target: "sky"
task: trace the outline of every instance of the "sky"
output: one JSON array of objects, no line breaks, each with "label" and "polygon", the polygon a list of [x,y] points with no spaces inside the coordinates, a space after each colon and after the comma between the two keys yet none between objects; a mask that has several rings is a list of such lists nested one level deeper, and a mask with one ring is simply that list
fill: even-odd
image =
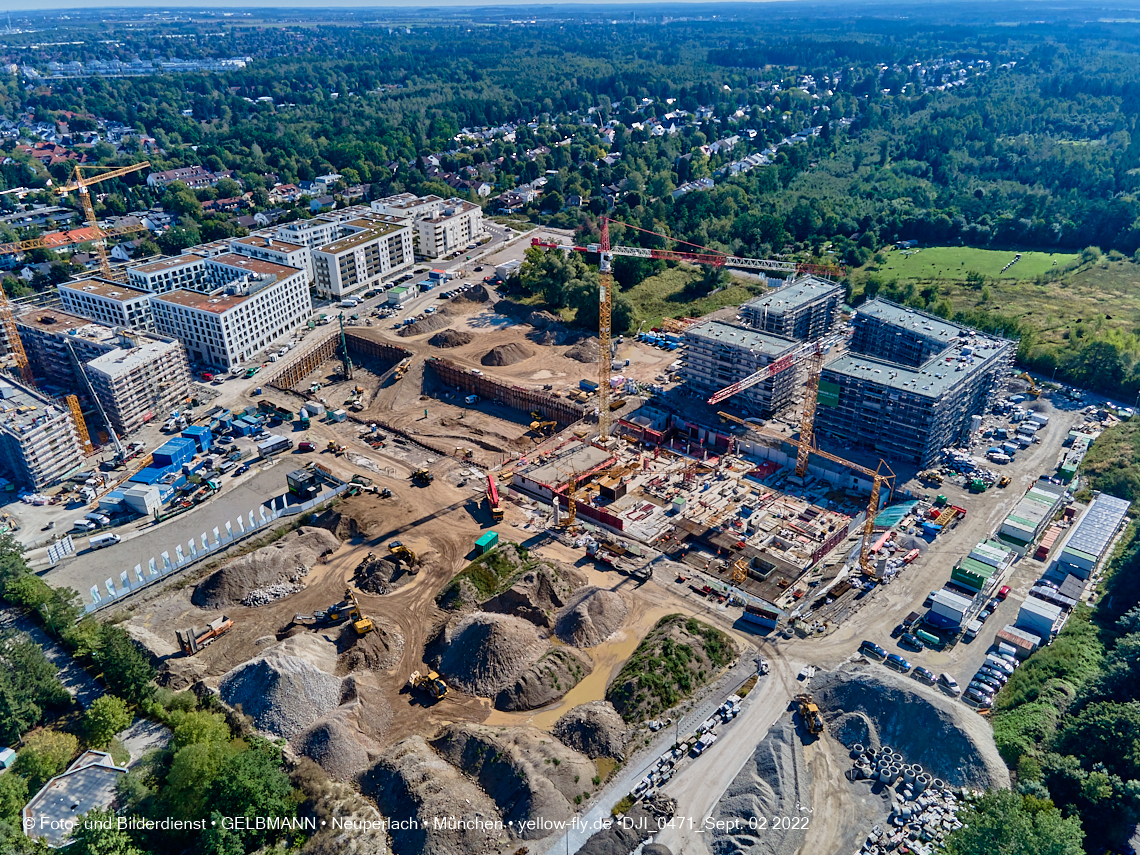
[{"label": "sky", "polygon": [[[83,2],[79,0],[0,0],[0,12],[36,11],[64,9],[133,8],[227,9],[236,11],[257,8],[295,9],[380,8],[390,7],[417,8],[480,6],[512,6],[525,5],[535,8],[564,5],[600,4],[609,0],[543,0],[537,4],[532,0],[437,0],[433,3],[421,0],[336,0],[330,3],[319,3],[312,0],[106,0],[102,2]],[[633,3],[652,3],[656,0],[621,0],[621,6]]]}]

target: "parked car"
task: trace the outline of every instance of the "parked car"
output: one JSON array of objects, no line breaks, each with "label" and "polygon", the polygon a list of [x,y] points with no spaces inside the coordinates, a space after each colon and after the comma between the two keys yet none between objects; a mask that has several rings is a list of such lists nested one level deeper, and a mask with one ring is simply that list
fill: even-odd
[{"label": "parked car", "polygon": [[880,646],[868,640],[864,640],[859,647],[860,652],[880,660],[884,660],[887,656],[887,651]]},{"label": "parked car", "polygon": [[899,655],[891,652],[886,658],[884,664],[893,669],[902,673],[907,673],[911,670],[912,666],[909,662]]},{"label": "parked car", "polygon": [[971,681],[971,685],[979,683],[990,687],[995,692],[1002,688],[1001,682],[986,674],[979,671],[975,676],[973,681]]},{"label": "parked car", "polygon": [[985,609],[981,612],[980,612],[977,619],[983,624],[992,614],[991,610]]},{"label": "parked car", "polygon": [[236,469],[234,473],[234,478],[243,474],[249,471],[250,467],[248,464],[243,464]]},{"label": "parked car", "polygon": [[957,697],[962,691],[952,676],[945,673],[941,673],[938,678],[937,684],[939,689],[945,693],[953,697]]},{"label": "parked car", "polygon": [[893,638],[897,638],[902,635],[908,630],[906,624],[900,623],[892,630],[891,637]]},{"label": "parked car", "polygon": [[910,633],[904,633],[900,638],[898,642],[900,646],[904,646],[915,651],[920,652],[925,649],[924,643],[914,635]]},{"label": "parked car", "polygon": [[971,706],[978,708],[988,708],[992,707],[992,698],[972,689],[968,689],[962,697],[964,702]]},{"label": "parked car", "polygon": [[982,666],[977,673],[986,676],[990,677],[997,681],[1000,685],[1004,686],[1007,681],[1008,683],[1009,676],[999,671],[988,666]]},{"label": "parked car", "polygon": [[924,667],[916,667],[911,673],[912,678],[913,678],[929,685],[934,685],[938,679],[932,671]]},{"label": "parked car", "polygon": [[996,611],[1001,601],[997,597],[993,597],[986,605],[986,609],[992,613],[992,612]]},{"label": "parked car", "polygon": [[1010,586],[1003,586],[999,591],[997,595],[997,599],[1003,601],[1007,598],[1011,591]]},{"label": "parked car", "polygon": [[217,439],[217,444],[225,446],[226,445],[232,445],[236,442],[233,437],[227,436],[222,436]]},{"label": "parked car", "polygon": [[923,603],[923,608],[929,608],[933,605],[933,600],[937,593],[936,591],[931,591],[926,598]]}]

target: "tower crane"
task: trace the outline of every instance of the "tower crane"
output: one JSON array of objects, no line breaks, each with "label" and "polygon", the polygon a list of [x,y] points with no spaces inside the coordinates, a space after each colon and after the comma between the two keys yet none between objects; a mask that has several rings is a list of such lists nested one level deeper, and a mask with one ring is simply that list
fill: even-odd
[{"label": "tower crane", "polygon": [[[95,175],[84,176],[83,169],[108,169],[100,166],[75,164],[71,183],[56,188],[55,192],[61,196],[77,190],[88,226],[100,235],[93,242],[103,276],[114,279],[114,272],[111,268],[104,239],[110,235],[99,227],[95,214],[89,187],[98,183],[137,172],[149,167],[149,161],[142,161],[128,166],[113,168]],[[139,231],[146,227],[132,227],[131,231]]]},{"label": "tower crane", "polygon": [[875,518],[878,512],[882,488],[886,486],[889,493],[893,492],[895,474],[886,462],[881,459],[875,471],[820,449],[812,445],[812,437],[801,434],[799,440],[791,440],[778,433],[767,431],[734,415],[722,411],[717,414],[723,419],[737,423],[763,437],[777,439],[784,442],[791,441],[798,445],[798,459],[804,459],[813,454],[866,476],[872,483],[871,493],[864,522],[859,563],[865,575],[875,575],[870,562],[870,550],[873,540]]},{"label": "tower crane", "polygon": [[[841,268],[776,260],[731,256],[697,244],[679,241],[700,251],[660,249],[610,245],[609,223],[669,240],[677,239],[622,222],[602,217],[600,243],[581,246],[548,242],[538,238],[532,239],[531,245],[540,248],[598,254],[600,278],[599,295],[599,386],[598,390],[599,434],[602,440],[608,438],[611,422],[611,415],[609,407],[611,362],[612,259],[616,256],[682,261],[719,267],[730,267],[747,270],[797,274],[816,273],[826,276],[841,276],[846,272]],[[765,379],[761,376],[752,385]],[[818,358],[822,363],[822,350]]]}]

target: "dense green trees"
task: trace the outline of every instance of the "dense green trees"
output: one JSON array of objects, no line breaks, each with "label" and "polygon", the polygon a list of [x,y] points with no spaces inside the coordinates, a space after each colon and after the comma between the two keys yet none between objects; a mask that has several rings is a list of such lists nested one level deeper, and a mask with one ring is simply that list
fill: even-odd
[{"label": "dense green trees", "polygon": [[1019,795],[1006,791],[991,791],[960,817],[965,827],[952,833],[948,839],[944,851],[949,855],[995,855],[1083,855],[1080,821],[1075,818],[1066,818],[1051,802],[1026,795]]}]

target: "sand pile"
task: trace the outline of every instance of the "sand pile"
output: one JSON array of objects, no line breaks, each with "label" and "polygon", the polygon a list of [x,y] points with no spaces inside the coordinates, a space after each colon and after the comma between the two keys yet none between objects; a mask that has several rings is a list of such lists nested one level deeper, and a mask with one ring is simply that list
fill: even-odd
[{"label": "sand pile", "polygon": [[410,337],[438,331],[448,327],[450,321],[446,308],[426,316],[412,324],[400,328],[396,334],[402,337]]},{"label": "sand pile", "polygon": [[577,593],[571,601],[558,614],[555,624],[555,632],[562,641],[576,647],[592,647],[602,643],[619,628],[627,613],[627,607],[622,597],[617,592],[591,587]]},{"label": "sand pile", "polygon": [[544,330],[554,326],[561,326],[561,318],[548,311],[543,310],[541,311],[533,311],[526,317],[526,322],[537,330]]},{"label": "sand pile", "polygon": [[333,533],[336,538],[346,541],[358,538],[371,539],[379,536],[390,527],[388,521],[391,508],[390,503],[373,494],[362,493],[354,497],[350,497],[322,513],[316,520],[316,525]]},{"label": "sand pile", "polygon": [[467,291],[461,293],[451,300],[454,303],[461,303],[465,302],[476,303],[484,303],[490,301],[490,294],[484,285],[475,285]]},{"label": "sand pile", "polygon": [[935,689],[919,686],[915,681],[895,675],[877,666],[858,665],[818,676],[812,682],[812,692],[824,715],[825,721],[837,735],[865,745],[890,745],[910,764],[918,763],[932,776],[945,780],[949,785],[989,789],[1010,787],[1009,772],[996,750],[991,725],[967,706],[949,699]]},{"label": "sand pile", "polygon": [[556,721],[551,732],[565,744],[595,759],[599,757],[623,759],[628,733],[622,718],[608,701],[600,700],[580,705],[572,709]]},{"label": "sand pile", "polygon": [[364,636],[358,636],[350,623],[341,630],[337,645],[338,653],[335,660],[335,673],[340,676],[355,671],[387,671],[395,667],[399,662],[405,647],[405,639],[396,625],[380,617],[372,616],[374,630]]},{"label": "sand pile", "polygon": [[[359,778],[362,793],[373,798],[384,816],[403,820],[414,819],[414,823],[403,823],[389,830],[393,852],[423,855],[467,855],[478,852],[498,852],[507,839],[507,832],[499,832],[492,825],[500,817],[494,802],[475,784],[434,752],[421,736],[413,736],[397,744]],[[455,827],[436,828],[435,818],[454,820]]]},{"label": "sand pile", "polygon": [[370,765],[370,759],[366,747],[369,743],[375,749],[379,748],[338,716],[333,716],[319,721],[301,733],[292,742],[294,750],[314,760],[334,779],[347,782],[353,779]]},{"label": "sand pile", "polygon": [[568,647],[556,647],[550,649],[540,658],[520,673],[514,681],[494,696],[494,704],[497,709],[508,711],[522,711],[540,708],[562,697],[593,670],[593,663],[585,654]]},{"label": "sand pile", "polygon": [[[442,757],[460,769],[494,800],[504,821],[517,824],[531,820],[566,821],[574,812],[573,799],[592,790],[591,778],[596,774],[596,767],[587,757],[549,737],[544,731],[531,727],[501,729],[464,723],[450,725],[431,744]],[[522,831],[519,836],[525,839],[539,839],[548,835],[550,830],[540,827]]]},{"label": "sand pile", "polygon": [[253,591],[281,583],[298,583],[312,566],[340,546],[340,541],[333,533],[323,528],[303,527],[295,533],[288,535],[277,542],[236,558],[209,576],[196,586],[190,601],[198,608],[215,609],[238,604]]},{"label": "sand pile", "polygon": [[589,337],[570,347],[564,354],[565,357],[584,363],[595,363],[599,361],[600,347],[597,337]]},{"label": "sand pile", "polygon": [[459,690],[484,697],[491,697],[514,682],[516,678],[545,653],[549,645],[541,637],[533,624],[514,616],[477,612],[447,624],[433,645],[432,658],[436,668]]},{"label": "sand pile", "polygon": [[380,555],[360,562],[354,570],[353,580],[355,585],[362,591],[379,594],[386,594],[408,581],[409,575],[402,564],[390,555]]},{"label": "sand pile", "polygon": [[428,340],[429,345],[441,348],[449,348],[462,346],[468,344],[474,340],[474,335],[470,333],[447,328],[437,333]]},{"label": "sand pile", "polygon": [[518,342],[511,342],[491,348],[481,359],[480,363],[485,366],[509,366],[523,361],[534,355],[533,350]]},{"label": "sand pile", "polygon": [[237,666],[222,677],[219,688],[222,699],[251,717],[258,728],[278,736],[291,738],[341,703],[342,681],[301,658],[272,649],[261,656]]},{"label": "sand pile", "polygon": [[586,577],[581,572],[569,565],[544,562],[527,571],[508,589],[483,603],[483,611],[515,615],[545,629],[553,629],[555,613],[568,603],[573,593],[585,583]]}]

